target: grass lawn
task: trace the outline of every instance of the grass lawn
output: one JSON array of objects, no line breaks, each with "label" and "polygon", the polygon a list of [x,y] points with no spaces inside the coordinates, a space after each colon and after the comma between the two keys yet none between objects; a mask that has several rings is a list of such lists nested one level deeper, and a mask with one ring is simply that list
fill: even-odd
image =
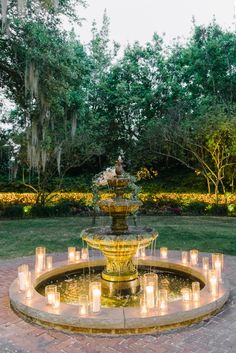
[{"label": "grass lawn", "polygon": [[[171,249],[181,249],[188,250],[195,247],[201,251],[212,252],[223,252],[227,254],[236,255],[236,218],[218,217],[202,217],[162,216],[158,217],[150,216],[148,217],[138,217],[138,225],[148,225],[154,228],[158,231],[159,235],[157,246],[166,246]],[[80,233],[83,228],[91,226],[91,219],[86,217],[70,217],[68,218],[54,218],[19,220],[8,220],[0,221],[0,258],[9,258],[32,255],[36,246],[46,246],[48,252],[66,252],[68,246],[81,245]],[[105,225],[110,221],[105,217],[101,217],[97,219],[97,225]]]}]

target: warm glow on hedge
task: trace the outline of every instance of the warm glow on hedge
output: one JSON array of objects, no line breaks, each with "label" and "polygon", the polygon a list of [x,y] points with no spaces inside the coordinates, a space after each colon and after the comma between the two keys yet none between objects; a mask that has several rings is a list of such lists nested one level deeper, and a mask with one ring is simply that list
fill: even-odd
[{"label": "warm glow on hedge", "polygon": [[[139,197],[142,202],[151,201],[157,203],[161,201],[168,201],[185,202],[189,201],[193,202],[196,201],[200,202],[204,202],[208,204],[215,204],[215,195],[192,193],[157,193],[153,194],[147,193],[140,193]],[[7,205],[21,204],[22,205],[31,205],[36,204],[37,194],[33,193],[15,193],[0,193],[0,205],[4,206]],[[57,203],[63,200],[79,201],[84,200],[87,205],[92,205],[93,195],[92,193],[63,192],[65,193],[57,193],[50,195],[50,203]],[[227,197],[227,203],[236,203],[236,194],[228,194]],[[104,200],[112,197],[112,193],[101,193],[100,198]],[[219,195],[218,199],[220,204],[224,204],[226,200],[224,195]]]}]

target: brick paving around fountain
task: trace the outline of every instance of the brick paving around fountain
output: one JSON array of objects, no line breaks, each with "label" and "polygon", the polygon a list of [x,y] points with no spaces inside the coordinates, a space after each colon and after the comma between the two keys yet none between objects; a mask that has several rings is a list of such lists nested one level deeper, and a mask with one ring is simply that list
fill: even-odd
[{"label": "brick paving around fountain", "polygon": [[[0,353],[118,353],[122,352],[127,353],[216,353],[236,353],[236,257],[230,256],[225,256],[225,266],[224,273],[229,282],[231,290],[230,297],[227,303],[221,312],[217,315],[203,322],[188,327],[156,334],[122,336],[103,336],[74,334],[66,333],[52,329],[45,329],[39,326],[26,322],[17,316],[11,309],[9,304],[8,289],[11,283],[17,277],[17,267],[23,263],[27,263],[31,266],[33,265],[34,257],[28,257],[11,260],[0,260]],[[65,254],[54,254],[54,261],[60,261],[65,259]]]}]

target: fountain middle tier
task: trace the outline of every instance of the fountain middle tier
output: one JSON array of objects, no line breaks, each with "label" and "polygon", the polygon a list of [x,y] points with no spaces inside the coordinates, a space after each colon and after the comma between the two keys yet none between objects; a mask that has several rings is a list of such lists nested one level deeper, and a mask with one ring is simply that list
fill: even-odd
[{"label": "fountain middle tier", "polygon": [[136,212],[142,204],[142,202],[137,200],[128,200],[124,199],[120,198],[122,199],[103,200],[98,202],[98,205],[101,210],[105,213],[111,216],[112,216],[112,222],[111,229],[117,234],[123,233],[128,231],[127,216]]},{"label": "fountain middle tier", "polygon": [[100,250],[104,255],[106,259],[106,267],[102,274],[102,283],[103,295],[111,297],[117,295],[124,295],[137,293],[139,290],[139,285],[138,272],[133,262],[133,259],[138,249],[144,248],[148,246],[157,238],[158,234],[152,228],[146,227],[129,227],[127,231],[118,235],[113,233],[112,229],[109,227],[99,227],[89,228],[82,231],[81,237],[91,247]]}]

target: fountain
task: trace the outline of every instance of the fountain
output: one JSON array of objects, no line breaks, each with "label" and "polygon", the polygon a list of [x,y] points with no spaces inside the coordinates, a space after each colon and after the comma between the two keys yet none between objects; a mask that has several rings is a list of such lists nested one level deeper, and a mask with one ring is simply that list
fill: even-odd
[{"label": "fountain", "polygon": [[112,223],[111,227],[85,229],[82,233],[81,238],[85,240],[90,247],[100,250],[104,255],[106,259],[106,267],[102,274],[102,292],[104,296],[113,297],[120,295],[134,294],[138,292],[140,287],[137,268],[134,264],[133,259],[137,251],[149,246],[156,238],[158,234],[153,229],[145,227],[132,227],[127,225],[127,217],[138,210],[142,203],[137,200],[130,200],[124,199],[124,190],[129,185],[130,179],[123,176],[124,172],[121,158],[119,158],[116,164],[115,171],[115,176],[107,181],[109,186],[113,189],[116,197],[112,200],[99,201],[98,204],[101,210],[112,217]]},{"label": "fountain", "polygon": [[[125,175],[121,158],[119,158],[115,167],[115,173],[106,180],[114,195],[114,199],[98,201],[98,205],[101,211],[112,218],[111,226],[86,228],[82,231],[81,238],[90,248],[95,249],[90,251],[86,248],[82,248],[81,252],[74,247],[69,246],[66,260],[54,263],[52,256],[46,256],[46,250],[43,246],[36,248],[35,261],[35,269],[31,271],[26,263],[18,267],[18,277],[11,285],[9,291],[10,302],[12,307],[19,315],[40,325],[66,330],[89,333],[107,333],[112,334],[143,333],[164,330],[192,324],[217,313],[228,299],[229,293],[229,288],[223,274],[224,258],[222,254],[200,254],[195,248],[189,251],[175,252],[170,251],[165,247],[149,251],[144,255],[145,249],[154,243],[158,235],[154,230],[148,227],[128,226],[128,217],[138,210],[142,203],[138,200],[126,199],[125,194],[130,184],[130,178]],[[202,259],[202,266],[198,265]],[[142,256],[136,256],[141,252]]]}]

